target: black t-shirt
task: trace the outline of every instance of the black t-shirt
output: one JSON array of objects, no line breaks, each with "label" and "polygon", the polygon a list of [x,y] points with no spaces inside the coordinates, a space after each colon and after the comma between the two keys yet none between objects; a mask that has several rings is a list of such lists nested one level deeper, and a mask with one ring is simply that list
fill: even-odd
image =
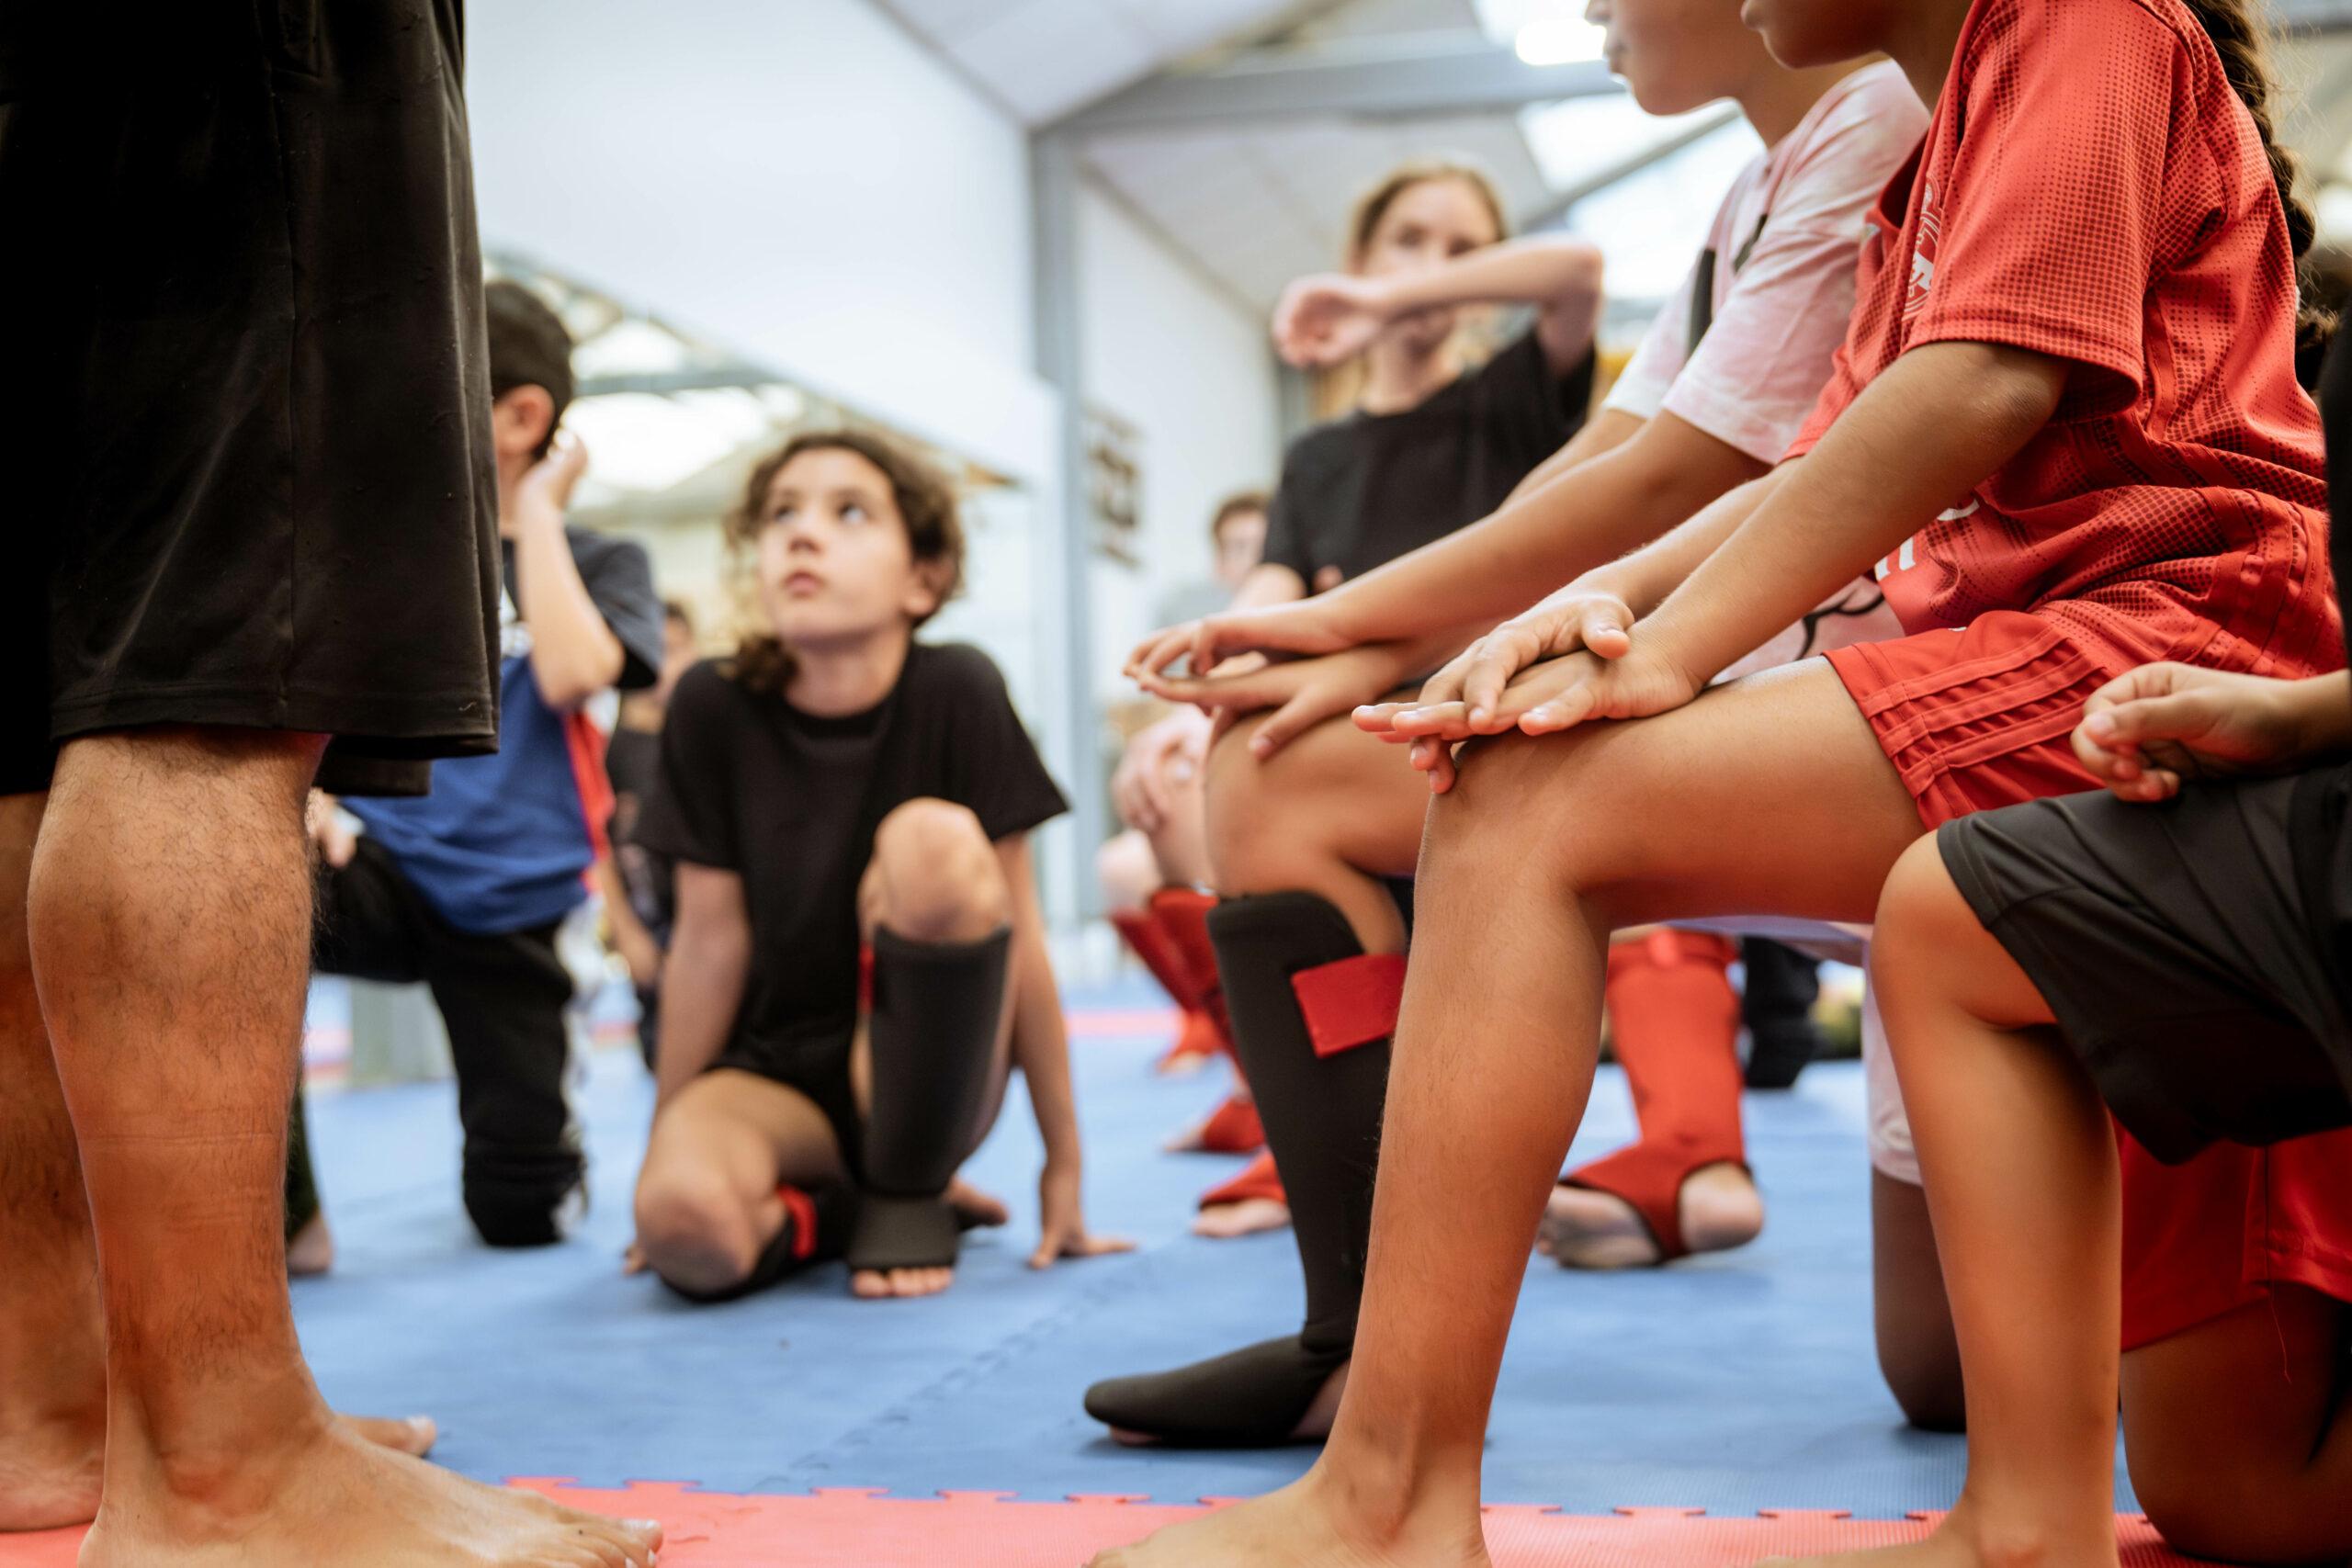
[{"label": "black t-shirt", "polygon": [[639,841],[638,832],[644,805],[655,791],[661,766],[660,732],[621,726],[612,735],[605,752],[605,772],[614,792],[614,807],[609,829],[616,866],[631,909],[660,947],[667,949],[674,919],[674,863],[670,857],[652,852]]},{"label": "black t-shirt", "polygon": [[1589,352],[1564,376],[1552,375],[1537,335],[1531,330],[1497,355],[1410,410],[1384,414],[1356,412],[1315,427],[1292,443],[1270,509],[1264,561],[1288,567],[1311,585],[1323,569],[1335,566],[1350,580],[1485,517],[1532,469],[1559,449],[1583,425],[1593,388],[1595,359]]},{"label": "black t-shirt", "polygon": [[698,663],[679,681],[665,718],[658,782],[639,822],[637,840],[658,852],[741,876],[752,935],[752,976],[726,1051],[784,1066],[825,1059],[854,1026],[860,985],[857,892],[881,818],[910,799],[939,798],[970,808],[992,841],[1029,831],[1068,808],[1015,712],[1001,673],[983,652],[967,646],[914,644],[891,695],[864,715],[820,718],[743,687],[718,660]]},{"label": "black t-shirt", "polygon": [[[2298,864],[2304,871],[2304,903],[2316,925],[2324,949],[2334,955],[2338,989],[2352,1012],[2352,763],[2315,769],[2299,786],[2293,814]],[[2328,457],[2333,570],[2340,604],[2352,575],[2352,549],[2347,549],[2346,532],[2352,529],[2352,330],[2339,334],[2326,362],[2319,394]],[[2352,644],[2352,622],[2347,622],[2347,642]]]}]

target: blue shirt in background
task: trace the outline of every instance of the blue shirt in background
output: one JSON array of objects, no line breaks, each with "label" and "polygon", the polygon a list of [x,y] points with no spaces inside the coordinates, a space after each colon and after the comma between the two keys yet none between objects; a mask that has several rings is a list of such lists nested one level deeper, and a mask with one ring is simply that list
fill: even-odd
[{"label": "blue shirt in background", "polygon": [[[511,591],[503,595],[500,745],[495,754],[436,761],[432,766],[430,793],[418,798],[353,799],[345,804],[440,916],[459,931],[485,935],[555,924],[584,899],[602,825],[591,823],[587,802],[603,798],[601,739],[584,714],[558,712],[541,695],[530,665],[528,627],[519,620]],[[588,592],[625,650],[622,689],[650,686],[656,680],[662,652],[663,614],[645,549],[633,542],[568,527],[573,556]],[[505,581],[515,581],[512,544],[504,551]]]}]

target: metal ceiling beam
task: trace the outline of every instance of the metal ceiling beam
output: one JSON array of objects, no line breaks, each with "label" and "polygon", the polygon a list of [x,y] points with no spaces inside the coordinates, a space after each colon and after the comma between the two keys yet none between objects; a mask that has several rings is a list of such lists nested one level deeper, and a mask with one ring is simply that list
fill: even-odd
[{"label": "metal ceiling beam", "polygon": [[1669,158],[1741,118],[1737,106],[1725,104],[1664,141],[1602,168],[1576,184],[1554,194],[1537,208],[1520,216],[1519,228],[1523,232],[1549,227],[1567,216],[1577,204]]},{"label": "metal ceiling beam", "polygon": [[1252,51],[1212,72],[1162,73],[1059,121],[1054,130],[1078,135],[1309,117],[1397,119],[1510,110],[1531,104],[1620,93],[1623,88],[1598,62],[1537,67],[1480,35],[1446,33],[1374,49],[1356,45]]},{"label": "metal ceiling beam", "polygon": [[589,397],[619,393],[669,394],[697,390],[750,389],[776,384],[789,384],[789,378],[773,370],[745,363],[671,371],[603,374],[582,378],[575,387],[574,397]]},{"label": "metal ceiling beam", "polygon": [[2324,33],[2352,30],[2352,0],[2273,0],[2272,8],[2275,20],[2286,31],[2302,33]]}]

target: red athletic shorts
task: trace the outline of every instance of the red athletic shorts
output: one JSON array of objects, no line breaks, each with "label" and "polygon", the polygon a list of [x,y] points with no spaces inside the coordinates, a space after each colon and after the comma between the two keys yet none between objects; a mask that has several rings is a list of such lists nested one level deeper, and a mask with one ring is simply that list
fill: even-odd
[{"label": "red athletic shorts", "polygon": [[[1833,649],[1826,656],[1903,777],[1929,830],[1971,812],[2098,787],[2073,756],[2067,739],[2090,694],[2129,666],[2036,615],[2000,611],[1959,630],[1934,630],[1891,641]],[[2127,1350],[2171,1337],[2263,1299],[2275,1282],[2296,1282],[2352,1303],[2352,1131],[2303,1138],[2260,1149],[2219,1144],[2183,1166],[2162,1165],[2120,1131],[2124,1197],[2123,1346]]]}]

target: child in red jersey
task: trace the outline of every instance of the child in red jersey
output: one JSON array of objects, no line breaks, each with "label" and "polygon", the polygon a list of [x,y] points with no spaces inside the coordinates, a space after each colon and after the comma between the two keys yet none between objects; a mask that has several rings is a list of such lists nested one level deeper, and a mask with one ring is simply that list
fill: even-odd
[{"label": "child in red jersey", "polygon": [[[1924,829],[1970,809],[2096,787],[2066,740],[2090,696],[2151,659],[2290,679],[2337,668],[2345,657],[2329,581],[2319,420],[2293,379],[2299,324],[2295,259],[2311,229],[2280,200],[2286,167],[2254,115],[2266,85],[2232,0],[1748,0],[1745,15],[1792,65],[1887,51],[1938,107],[1920,156],[1889,187],[1838,376],[1791,461],[1712,506],[1665,540],[1582,578],[1464,654],[1414,703],[1364,711],[1359,722],[1408,742],[1437,793],[1419,863],[1419,929],[1396,1039],[1364,1304],[1350,1384],[1321,1462],[1300,1484],[1102,1559],[1122,1568],[1365,1568],[1374,1563],[1483,1566],[1477,1485],[1487,1414],[1529,1244],[1590,1087],[1608,932],[1645,922],[1764,913],[1868,920],[1891,867]],[[1709,689],[1709,678],[1874,559],[1911,636]],[[2352,1232],[2352,1159],[2340,1140],[2274,1149],[2268,1221],[2320,1242]],[[2114,1540],[2010,1540],[1966,1509],[1921,1562],[2114,1563]],[[2279,1202],[2280,1162],[2291,1148],[2309,1180]],[[2091,1333],[2109,1342],[2115,1322],[2090,1303]]]}]

